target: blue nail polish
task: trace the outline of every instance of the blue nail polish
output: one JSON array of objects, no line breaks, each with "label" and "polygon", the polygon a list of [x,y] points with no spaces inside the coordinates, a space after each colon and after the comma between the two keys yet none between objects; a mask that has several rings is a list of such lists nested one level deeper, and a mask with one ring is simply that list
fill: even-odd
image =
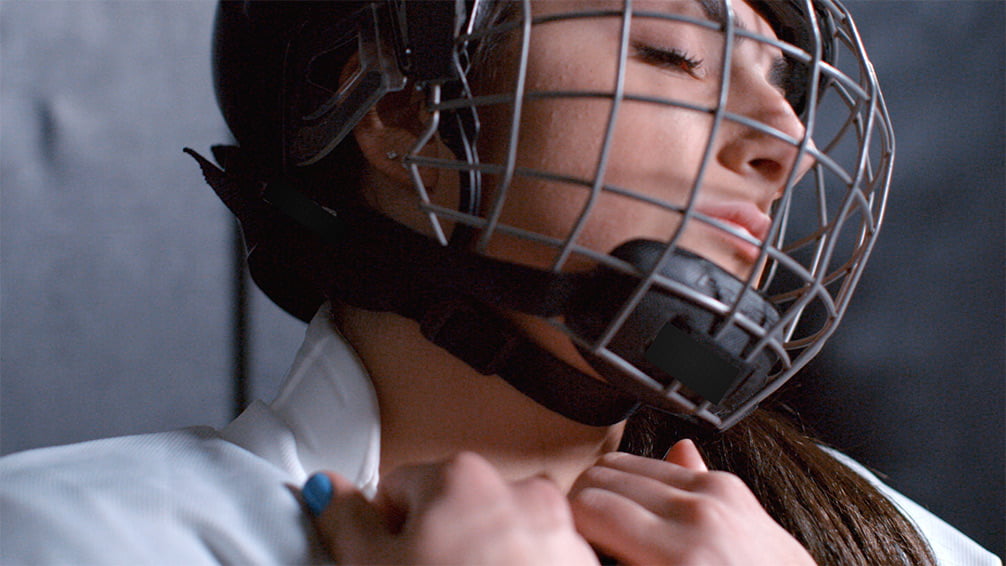
[{"label": "blue nail polish", "polygon": [[330,479],[326,474],[319,473],[311,476],[304,485],[302,489],[302,497],[311,512],[315,516],[320,515],[330,502],[333,494],[333,487]]}]

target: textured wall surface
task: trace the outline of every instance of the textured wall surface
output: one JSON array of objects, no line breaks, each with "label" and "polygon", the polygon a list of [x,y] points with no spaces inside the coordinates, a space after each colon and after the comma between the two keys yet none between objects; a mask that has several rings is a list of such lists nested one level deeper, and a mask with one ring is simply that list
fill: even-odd
[{"label": "textured wall surface", "polygon": [[[196,424],[223,425],[231,416],[233,273],[232,222],[181,148],[189,145],[200,151],[229,139],[213,101],[208,58],[212,1],[68,1],[0,0],[0,452]],[[1004,102],[1006,18],[1002,2],[895,2],[849,1],[882,80],[898,138],[898,155],[887,226],[843,327],[791,396],[805,417],[828,440],[887,475],[888,481],[996,552],[1004,553],[1004,313]],[[250,304],[252,397],[269,398],[284,375],[304,328],[253,292]]]},{"label": "textured wall surface", "polygon": [[[205,152],[212,143],[227,142],[229,135],[216,109],[209,73],[209,46],[214,4],[206,1],[67,1],[1,0],[0,5],[0,185],[3,199],[0,214],[2,361],[0,379],[0,448],[3,452],[119,434],[161,430],[200,423],[223,425],[231,416],[232,229],[230,215],[205,184],[194,161],[181,152],[184,145]],[[255,297],[253,315],[263,312],[252,332],[258,347],[250,362],[255,380],[257,396],[270,397],[298,345],[303,327]]]}]

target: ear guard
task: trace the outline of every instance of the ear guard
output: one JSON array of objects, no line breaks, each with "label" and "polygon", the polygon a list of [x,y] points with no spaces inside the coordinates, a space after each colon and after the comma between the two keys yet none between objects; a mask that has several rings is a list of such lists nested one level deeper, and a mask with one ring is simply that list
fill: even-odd
[{"label": "ear guard", "polygon": [[[288,46],[284,81],[286,97],[283,131],[287,166],[303,167],[316,163],[329,154],[352,130],[367,112],[386,94],[402,90],[409,80],[418,87],[461,80],[461,65],[454,50],[455,39],[473,6],[467,7],[463,0],[414,2],[388,0],[382,4],[373,3],[365,6],[352,17],[332,22],[306,22]],[[346,59],[340,52],[348,48],[358,53],[358,66],[348,79],[339,84],[340,62]]]},{"label": "ear guard", "polygon": [[639,239],[619,246],[610,255],[623,260],[646,276],[642,279],[621,273],[608,266],[599,267],[581,297],[573,303],[565,320],[574,334],[590,340],[578,345],[581,353],[607,381],[638,397],[643,403],[673,413],[700,414],[726,428],[753,409],[752,397],[765,388],[770,371],[780,362],[781,332],[777,327],[779,313],[763,296],[711,262],[685,250],[676,249],[668,255],[666,244]]}]

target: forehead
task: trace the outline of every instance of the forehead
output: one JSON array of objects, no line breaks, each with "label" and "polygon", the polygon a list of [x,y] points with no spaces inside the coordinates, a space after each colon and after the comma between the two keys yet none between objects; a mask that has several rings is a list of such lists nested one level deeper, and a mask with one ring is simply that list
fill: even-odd
[{"label": "forehead", "polygon": [[[775,34],[771,25],[743,0],[731,0],[727,2],[723,0],[635,0],[631,5],[634,12],[648,12],[663,14],[684,16],[692,19],[708,21],[724,25],[726,21],[727,3],[733,9],[735,17],[734,23],[736,27],[769,37],[774,38]],[[625,0],[534,0],[531,5],[535,16],[543,16],[592,11],[622,11],[625,7]]]}]

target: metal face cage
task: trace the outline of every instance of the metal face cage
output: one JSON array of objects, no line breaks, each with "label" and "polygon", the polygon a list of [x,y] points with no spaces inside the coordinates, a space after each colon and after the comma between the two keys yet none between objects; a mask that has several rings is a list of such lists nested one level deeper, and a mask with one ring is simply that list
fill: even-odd
[{"label": "metal face cage", "polygon": [[[564,316],[548,318],[549,326],[571,339],[585,357],[615,370],[617,384],[654,407],[689,416],[719,429],[727,429],[780,387],[817,354],[842,317],[876,239],[883,217],[895,150],[891,124],[875,74],[851,16],[840,3],[827,0],[779,0],[746,4],[771,25],[773,34],[756,31],[737,17],[740,0],[559,2],[543,12],[534,1],[449,3],[453,26],[439,26],[451,37],[450,66],[426,73],[416,45],[424,16],[408,12],[410,2],[389,2],[387,11],[365,13],[360,36],[363,69],[335,100],[373,100],[406,84],[403,75],[424,91],[429,118],[416,144],[399,158],[413,178],[419,208],[426,214],[432,234],[445,246],[461,246],[488,255],[497,254],[496,241],[539,250],[532,266],[557,273],[582,270],[588,265],[634,280],[631,291],[606,310],[602,327],[588,333]],[[768,354],[767,375],[756,384],[738,385],[715,400],[677,379],[663,379],[613,346],[627,322],[651,293],[668,296],[712,316],[708,332],[713,341],[739,331],[748,340],[739,356],[748,363]],[[619,127],[628,114],[643,109],[656,118],[670,114],[705,124],[704,134],[689,141],[698,156],[674,195],[624,182],[618,171],[631,135]],[[786,149],[785,171],[773,171],[778,191],[767,212],[772,222],[756,229],[740,215],[704,207],[705,200],[716,189],[722,149],[730,136],[754,138]],[[575,73],[544,82],[534,79],[534,53],[545,30],[589,24],[612,31],[610,59],[588,63],[602,88],[585,87]],[[785,65],[780,82],[802,132],[785,131],[746,109],[743,89],[734,89],[741,50],[763,45],[778,51]],[[688,243],[692,232],[748,250],[750,269],[729,271],[737,289],[714,295],[669,275],[666,267],[677,254],[704,251]],[[549,159],[535,159],[523,148],[539,129],[559,139],[584,129],[569,123],[541,124],[531,108],[567,104],[594,109],[591,127],[595,134],[574,168],[548,168]],[[600,249],[589,237],[594,225],[608,221],[613,201],[629,210],[669,218],[667,233],[639,235],[657,250],[653,261],[640,264],[612,251],[624,241]],[[570,211],[561,233],[541,230],[508,212],[518,199],[544,187]],[[706,74],[688,73],[696,63],[658,43],[645,44],[636,34],[639,29],[657,30],[660,37],[702,36],[707,47],[713,37],[719,48],[705,51]],[[680,96],[677,88],[640,88],[640,58],[675,67],[670,72],[704,84],[704,97]],[[356,124],[340,112],[337,132],[287,153],[294,165],[315,162]],[[431,169],[457,178],[459,198],[448,203],[437,199],[438,188],[425,184]],[[777,313],[755,318],[742,303],[749,295],[763,296]],[[439,142],[454,156],[431,156],[428,147]],[[687,135],[684,131],[665,130],[663,138]],[[632,224],[637,216],[625,216],[621,222]]]}]

